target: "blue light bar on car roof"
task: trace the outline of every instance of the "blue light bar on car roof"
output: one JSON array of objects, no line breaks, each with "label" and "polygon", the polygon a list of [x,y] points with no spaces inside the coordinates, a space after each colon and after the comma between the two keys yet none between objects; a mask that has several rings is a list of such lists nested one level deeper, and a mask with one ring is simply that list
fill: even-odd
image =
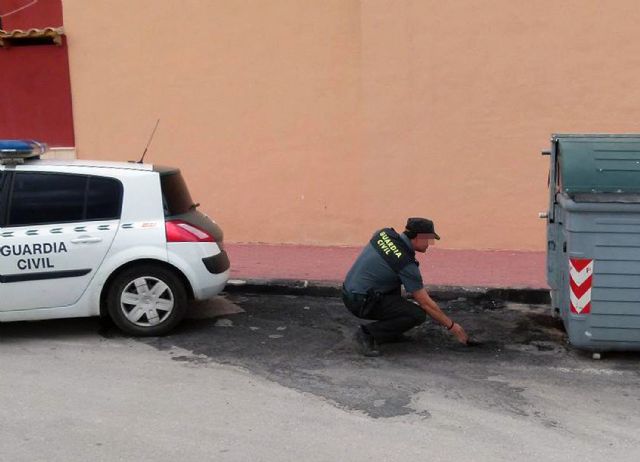
[{"label": "blue light bar on car roof", "polygon": [[0,140],[0,153],[4,157],[11,157],[14,155],[17,157],[22,157],[37,156],[45,153],[48,148],[46,144],[32,140]]}]

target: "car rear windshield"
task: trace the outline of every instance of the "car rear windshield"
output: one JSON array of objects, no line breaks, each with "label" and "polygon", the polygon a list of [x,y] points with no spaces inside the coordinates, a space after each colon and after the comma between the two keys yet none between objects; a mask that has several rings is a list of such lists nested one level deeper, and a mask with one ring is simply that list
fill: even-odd
[{"label": "car rear windshield", "polygon": [[194,203],[189,192],[186,184],[179,170],[161,174],[161,186],[163,197],[163,203],[165,216],[179,215],[187,212],[193,207]]}]

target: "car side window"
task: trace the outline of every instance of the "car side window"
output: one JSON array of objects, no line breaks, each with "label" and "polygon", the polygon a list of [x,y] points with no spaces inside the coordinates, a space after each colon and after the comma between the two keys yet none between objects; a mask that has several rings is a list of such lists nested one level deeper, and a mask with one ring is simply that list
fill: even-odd
[{"label": "car side window", "polygon": [[5,195],[4,193],[3,195],[5,178],[6,176],[4,171],[0,171],[0,227],[4,226],[3,225],[5,214],[4,216],[5,206]]},{"label": "car side window", "polygon": [[122,184],[117,180],[112,178],[98,177],[89,177],[89,182],[87,190],[86,220],[100,220],[119,219],[121,214],[122,194]]},{"label": "car side window", "polygon": [[47,173],[19,172],[15,174],[10,202],[8,226],[18,226],[65,222],[83,221],[84,217],[85,194],[87,187],[88,177],[81,175],[75,175]]}]

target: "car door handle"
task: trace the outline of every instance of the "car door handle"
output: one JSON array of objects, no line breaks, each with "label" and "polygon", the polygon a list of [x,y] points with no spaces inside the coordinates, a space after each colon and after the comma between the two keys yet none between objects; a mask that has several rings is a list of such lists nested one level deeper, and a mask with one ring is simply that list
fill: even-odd
[{"label": "car door handle", "polygon": [[98,243],[102,241],[102,238],[98,237],[84,236],[76,238],[72,239],[71,238],[71,243],[78,244],[83,244]]}]

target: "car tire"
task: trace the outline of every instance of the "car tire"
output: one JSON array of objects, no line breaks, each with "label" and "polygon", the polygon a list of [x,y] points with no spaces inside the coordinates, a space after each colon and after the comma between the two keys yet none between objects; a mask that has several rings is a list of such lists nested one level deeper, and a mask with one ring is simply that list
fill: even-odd
[{"label": "car tire", "polygon": [[107,308],[112,321],[125,333],[137,336],[159,336],[167,334],[183,319],[187,309],[188,298],[186,289],[182,280],[171,270],[158,265],[144,264],[126,269],[117,275],[109,286],[107,294]]}]

